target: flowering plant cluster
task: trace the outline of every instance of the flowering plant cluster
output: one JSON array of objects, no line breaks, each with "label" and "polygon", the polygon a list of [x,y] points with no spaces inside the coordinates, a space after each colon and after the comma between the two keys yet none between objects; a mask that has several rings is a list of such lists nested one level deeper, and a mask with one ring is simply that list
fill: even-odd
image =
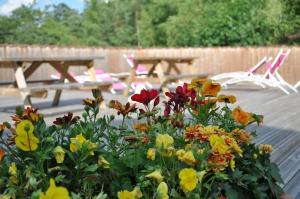
[{"label": "flowering plant cluster", "polygon": [[252,142],[256,132],[249,132],[245,130],[248,125],[262,122],[262,116],[244,111],[241,107],[233,105],[236,101],[236,97],[219,94],[221,89],[220,85],[210,80],[194,80],[189,84],[177,87],[176,91],[165,93],[167,100],[160,106],[160,97],[157,90],[142,90],[140,94],[135,94],[131,98],[134,103],[128,103],[124,105],[118,101],[112,100],[109,104],[110,108],[115,109],[122,118],[121,122],[116,121],[114,116],[99,117],[99,105],[102,99],[97,91],[93,91],[94,99],[83,99],[84,111],[81,118],[70,113],[55,120],[51,126],[47,126],[42,115],[32,108],[18,109],[16,115],[12,117],[14,124],[6,122],[0,125],[0,170],[1,174],[0,185],[1,198],[58,198],[63,199],[72,198],[76,199],[85,198],[103,199],[107,198],[130,199],[146,198],[165,199],[172,198],[179,199],[188,198],[192,199],[223,198],[279,198],[282,193],[280,185],[282,181],[277,166],[270,161],[271,146],[264,144],[257,146]]}]

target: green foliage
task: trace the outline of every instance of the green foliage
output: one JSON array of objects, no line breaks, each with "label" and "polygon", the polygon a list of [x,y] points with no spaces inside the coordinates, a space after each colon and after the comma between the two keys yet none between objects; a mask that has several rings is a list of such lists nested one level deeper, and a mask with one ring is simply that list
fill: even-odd
[{"label": "green foliage", "polygon": [[176,47],[194,46],[263,45],[269,45],[281,43],[297,43],[299,39],[290,39],[289,35],[298,34],[300,29],[300,0],[254,0],[250,1],[242,0],[187,0],[183,1],[177,0],[114,0],[107,1],[101,0],[86,0],[82,14],[64,4],[53,5],[42,10],[32,6],[27,7],[23,6],[14,11],[10,16],[0,16],[0,43],[48,44],[67,45],[112,46],[132,46],[151,47],[155,46]]}]

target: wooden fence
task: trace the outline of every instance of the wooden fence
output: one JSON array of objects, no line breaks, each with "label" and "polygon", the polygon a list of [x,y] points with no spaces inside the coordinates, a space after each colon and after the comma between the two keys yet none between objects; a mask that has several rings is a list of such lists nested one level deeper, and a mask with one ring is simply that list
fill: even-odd
[{"label": "wooden fence", "polygon": [[[159,48],[139,49],[135,48],[131,49],[121,48],[103,48],[81,47],[64,47],[50,46],[2,45],[0,48],[0,58],[21,58],[28,57],[32,58],[39,57],[75,57],[96,56],[94,57],[105,56],[104,60],[95,60],[96,68],[101,68],[108,72],[123,72],[129,70],[129,66],[123,57],[123,54],[130,53],[141,56],[159,56],[164,55],[177,57],[184,56],[196,56],[200,58],[195,61],[194,69],[186,67],[184,70],[188,72],[194,72],[195,68],[199,72],[206,72],[216,74],[233,71],[245,71],[258,62],[262,58],[265,56],[271,56],[274,58],[281,47],[279,46],[263,47],[224,47],[202,48]],[[291,53],[280,70],[280,74],[289,82],[293,84],[300,80],[300,47],[294,46],[287,46],[291,49]],[[46,66],[39,69],[33,74],[32,79],[41,79],[50,78],[50,75],[56,73],[51,67],[44,65]],[[6,81],[13,80],[14,77],[12,69],[0,69],[0,81]],[[75,69],[72,70],[73,74],[79,74],[84,72],[84,67]]]}]

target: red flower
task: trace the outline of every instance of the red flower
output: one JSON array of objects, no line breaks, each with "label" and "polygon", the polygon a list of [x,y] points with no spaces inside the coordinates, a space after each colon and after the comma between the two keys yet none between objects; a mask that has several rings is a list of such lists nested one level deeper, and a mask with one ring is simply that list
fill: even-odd
[{"label": "red flower", "polygon": [[135,94],[130,98],[134,101],[144,104],[146,106],[148,106],[151,101],[155,99],[154,104],[154,106],[158,105],[159,101],[159,97],[158,94],[159,94],[157,90],[151,89],[150,91],[143,89],[140,94]]},{"label": "red flower", "polygon": [[178,113],[181,112],[183,112],[188,102],[193,102],[196,98],[196,93],[193,89],[189,90],[188,89],[186,82],[183,86],[179,86],[177,87],[175,92],[166,92],[165,95],[170,98],[169,99],[166,103],[165,101],[165,106],[164,115],[167,116],[169,115],[171,110]]}]

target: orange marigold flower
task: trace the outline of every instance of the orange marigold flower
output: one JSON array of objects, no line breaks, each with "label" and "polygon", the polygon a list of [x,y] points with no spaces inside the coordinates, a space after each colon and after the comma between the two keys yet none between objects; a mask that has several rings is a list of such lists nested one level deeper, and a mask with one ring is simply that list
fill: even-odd
[{"label": "orange marigold flower", "polygon": [[227,96],[222,94],[217,97],[218,102],[232,103],[230,104],[232,104],[236,102],[236,97],[232,95]]},{"label": "orange marigold flower", "polygon": [[213,80],[208,80],[204,82],[202,87],[201,92],[202,96],[209,96],[216,97],[219,92],[221,89],[221,85],[219,83],[215,83],[211,81]]},{"label": "orange marigold flower", "polygon": [[97,107],[100,103],[104,101],[103,97],[101,96],[100,96],[95,99],[93,99],[87,98],[83,100],[83,105],[93,108]]},{"label": "orange marigold flower", "polygon": [[134,130],[142,132],[147,132],[149,129],[149,125],[145,123],[136,123],[138,124],[134,124],[133,127]]},{"label": "orange marigold flower", "polygon": [[237,107],[233,110],[232,115],[233,119],[238,123],[243,124],[241,125],[247,126],[253,119],[252,114],[244,111],[238,106],[239,107]]},{"label": "orange marigold flower", "polygon": [[209,169],[210,167],[213,171],[217,172],[216,171],[224,170],[228,165],[228,161],[229,162],[232,156],[229,154],[226,155],[228,156],[223,155],[219,154],[221,153],[215,152],[213,153],[209,156],[208,161]]},{"label": "orange marigold flower", "polygon": [[5,151],[1,148],[0,149],[0,163],[2,161],[5,155]]},{"label": "orange marigold flower", "polygon": [[246,143],[250,143],[252,139],[252,138],[251,134],[242,129],[235,129],[231,132],[232,134],[236,139],[236,140],[238,143],[239,144]]},{"label": "orange marigold flower", "polygon": [[121,114],[124,116],[128,115],[131,112],[135,112],[137,108],[136,109],[136,104],[131,105],[129,102],[124,105],[123,105],[117,100],[111,100],[109,103],[109,107],[114,109],[118,111],[117,113],[118,115]]},{"label": "orange marigold flower", "polygon": [[195,126],[190,126],[185,129],[185,134],[184,132],[185,139],[190,140],[196,139],[197,138],[200,131],[202,127],[199,125],[193,125]]},{"label": "orange marigold flower", "polygon": [[272,145],[266,144],[262,144],[258,147],[260,148],[260,152],[266,153],[270,153],[274,150],[273,149]]}]

